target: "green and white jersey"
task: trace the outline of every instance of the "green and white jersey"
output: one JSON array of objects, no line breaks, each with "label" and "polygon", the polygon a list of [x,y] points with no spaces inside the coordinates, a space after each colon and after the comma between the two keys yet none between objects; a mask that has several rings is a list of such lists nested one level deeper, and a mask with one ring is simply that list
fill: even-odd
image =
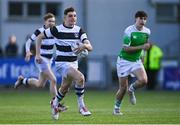
[{"label": "green and white jersey", "polygon": [[[127,27],[124,32],[123,42],[123,46],[137,46],[145,44],[148,40],[150,33],[150,29],[149,29],[145,27],[142,27],[144,28],[140,31],[137,29],[135,25],[130,25],[132,26]],[[142,50],[137,50],[139,51],[129,53],[124,51],[124,49],[121,49],[120,54],[119,52],[119,57],[124,59],[130,61],[134,62],[140,59]]]}]

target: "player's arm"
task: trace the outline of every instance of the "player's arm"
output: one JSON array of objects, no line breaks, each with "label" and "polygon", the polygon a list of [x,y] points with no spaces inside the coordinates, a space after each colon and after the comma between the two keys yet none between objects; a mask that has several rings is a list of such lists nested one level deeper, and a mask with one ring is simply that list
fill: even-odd
[{"label": "player's arm", "polygon": [[146,50],[148,50],[150,47],[150,43],[145,43],[144,45],[134,46],[123,46],[124,51],[129,52],[130,53],[135,52],[139,50],[143,50],[141,49]]},{"label": "player's arm", "polygon": [[46,37],[45,36],[44,33],[42,33],[38,35],[36,39],[36,57],[35,55],[36,61],[37,63],[41,63],[42,61],[40,54],[40,50],[42,39]]},{"label": "player's arm", "polygon": [[88,51],[92,51],[93,49],[93,48],[90,42],[87,37],[87,35],[82,28],[81,30],[80,28],[79,36],[80,34],[80,39],[83,44],[80,44],[78,48],[76,48],[73,50],[77,53],[76,54],[80,53],[84,50],[87,49]]},{"label": "player's arm", "polygon": [[93,50],[93,48],[89,40],[85,40],[84,39],[83,44],[80,44],[77,48],[76,47],[73,51],[77,54],[81,53],[82,51],[86,49],[86,50],[91,51]]},{"label": "player's arm", "polygon": [[27,61],[29,61],[32,54],[30,50],[30,45],[31,47],[32,40],[30,38],[26,41],[25,48],[26,50],[25,61],[29,62]]},{"label": "player's arm", "polygon": [[36,31],[35,29],[35,31],[29,38],[26,42],[25,49],[26,47],[26,52],[25,61],[29,62],[27,61],[29,61],[32,54],[30,49],[31,47],[31,43],[35,41],[37,37],[41,32],[38,28]]},{"label": "player's arm", "polygon": [[93,50],[93,48],[89,40],[88,41],[87,39],[83,41],[84,49],[88,49],[86,50],[91,51]]},{"label": "player's arm", "polygon": [[142,45],[136,46],[130,46],[131,42],[130,37],[126,36],[124,36],[124,39],[123,50],[130,53],[136,52],[136,51],[144,49],[142,50],[148,50],[150,47],[150,43],[148,42]]},{"label": "player's arm", "polygon": [[141,54],[140,58],[143,63],[144,63],[144,60],[146,56],[147,51],[143,50],[141,53]]}]

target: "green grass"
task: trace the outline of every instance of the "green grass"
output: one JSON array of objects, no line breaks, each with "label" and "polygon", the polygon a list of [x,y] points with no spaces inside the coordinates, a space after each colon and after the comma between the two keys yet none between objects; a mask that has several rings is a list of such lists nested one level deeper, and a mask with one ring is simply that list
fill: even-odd
[{"label": "green grass", "polygon": [[78,112],[76,97],[73,90],[67,95],[64,101],[69,107],[68,111],[60,114],[60,120],[52,120],[50,112],[50,107],[49,102],[51,98],[48,91],[16,90],[18,91],[12,90],[0,90],[0,124],[22,124],[20,123],[29,124],[45,124],[43,123],[52,124],[97,124],[128,124],[126,123],[135,124],[147,124],[145,123],[152,124],[169,124],[176,123],[180,124],[180,92],[160,91],[136,91],[137,100],[137,104],[134,106],[128,103],[128,96],[125,97],[122,106],[122,112],[125,114],[122,116],[113,116],[112,113],[112,107],[113,109],[115,91],[87,91],[85,95],[86,104],[91,111],[92,115],[88,117],[81,116]]}]

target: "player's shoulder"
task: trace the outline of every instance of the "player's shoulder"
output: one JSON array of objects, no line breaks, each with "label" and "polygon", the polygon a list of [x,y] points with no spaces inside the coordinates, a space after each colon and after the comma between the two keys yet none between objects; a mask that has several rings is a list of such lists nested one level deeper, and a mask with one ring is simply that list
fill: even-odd
[{"label": "player's shoulder", "polygon": [[80,26],[76,25],[74,25],[74,29],[80,30],[82,28]]},{"label": "player's shoulder", "polygon": [[125,34],[130,34],[134,29],[134,25],[131,25],[127,27],[124,31]]},{"label": "player's shoulder", "polygon": [[37,29],[41,32],[42,32],[46,29],[44,25],[41,27]]},{"label": "player's shoulder", "polygon": [[125,30],[126,31],[129,32],[127,31],[132,31],[134,29],[134,25],[132,25],[128,26]]},{"label": "player's shoulder", "polygon": [[151,30],[148,28],[144,26],[143,31],[147,33],[147,34],[151,34]]},{"label": "player's shoulder", "polygon": [[37,28],[34,32],[34,34],[37,36],[45,30],[44,26],[43,26],[39,28]]}]

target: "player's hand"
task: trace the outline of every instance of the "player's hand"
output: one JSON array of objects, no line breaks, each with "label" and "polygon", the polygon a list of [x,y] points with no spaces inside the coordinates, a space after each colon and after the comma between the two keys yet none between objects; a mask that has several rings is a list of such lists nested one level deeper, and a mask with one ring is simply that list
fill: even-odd
[{"label": "player's hand", "polygon": [[151,47],[151,45],[148,41],[148,43],[145,43],[142,47],[142,49],[147,50]]},{"label": "player's hand", "polygon": [[40,55],[36,55],[35,57],[35,61],[39,64],[43,63],[42,62],[42,59]]},{"label": "player's hand", "polygon": [[25,61],[28,62],[29,61],[32,54],[31,52],[26,52]]},{"label": "player's hand", "polygon": [[78,55],[80,53],[85,49],[86,49],[85,45],[84,44],[80,44],[80,45],[72,51],[76,52],[74,53]]}]

